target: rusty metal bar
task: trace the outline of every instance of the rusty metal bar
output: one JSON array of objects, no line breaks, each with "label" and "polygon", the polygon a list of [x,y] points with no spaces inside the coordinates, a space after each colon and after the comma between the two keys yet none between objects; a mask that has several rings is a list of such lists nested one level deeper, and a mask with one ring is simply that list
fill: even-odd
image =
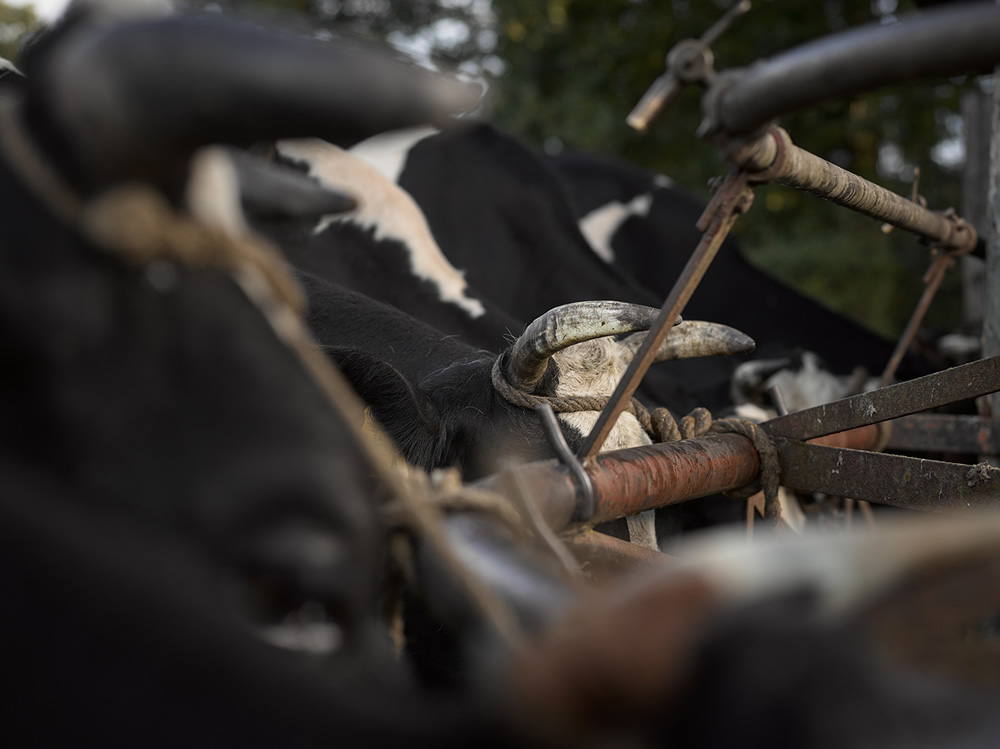
[{"label": "rusty metal bar", "polygon": [[[732,172],[717,192],[699,222],[700,228],[704,228],[704,234],[661,307],[661,312],[622,377],[580,449],[580,459],[587,461],[597,454],[617,420],[629,403],[661,345],[710,265],[739,214],[748,208],[752,196],[741,174]],[[706,228],[701,225],[707,218],[710,222]]]},{"label": "rusty metal bar", "polygon": [[1000,422],[973,415],[917,414],[894,420],[891,424],[891,431],[886,446],[886,450],[921,451],[976,455],[1000,455]]},{"label": "rusty metal bar", "polygon": [[[510,469],[518,472],[521,484],[551,528],[558,532],[587,526],[744,486],[755,479],[759,471],[759,457],[750,440],[738,434],[719,434],[701,438],[612,451],[600,454],[586,464],[585,469],[594,488],[594,515],[587,521],[581,520],[577,510],[580,499],[579,485],[564,466],[555,461],[538,462]],[[878,441],[878,429],[873,426],[819,439],[824,443],[863,449],[874,446]],[[482,488],[504,491],[503,474],[497,474],[475,483]]]},{"label": "rusty metal bar", "polygon": [[[556,532],[598,523],[739,487],[752,482],[759,470],[759,459],[750,441],[740,435],[722,434],[696,439],[612,451],[598,455],[584,466],[594,487],[595,509],[592,518],[585,523],[577,520],[578,487],[566,469],[553,461],[534,463],[517,468],[530,497],[536,502],[543,516]],[[496,475],[480,481],[475,485],[490,489],[503,489]]]},{"label": "rusty metal bar", "polygon": [[732,152],[729,157],[731,162],[750,171],[750,181],[775,182],[808,192],[863,214],[919,235],[946,248],[962,251],[972,251],[978,239],[975,230],[963,220],[927,209],[908,199],[860,177],[794,145],[786,132],[780,128],[773,128],[764,135]]},{"label": "rusty metal bar", "polygon": [[813,408],[807,409],[773,419],[763,425],[772,437],[782,437],[804,440],[869,425],[992,393],[1000,389],[1000,355],[956,367],[937,373]]},{"label": "rusty metal bar", "polygon": [[[588,468],[595,485],[597,498],[593,522],[605,522],[627,515],[741,487],[753,481],[759,471],[759,458],[750,441],[739,435],[723,434],[692,440],[641,447],[595,456]],[[623,460],[622,452],[628,452],[628,461]]]},{"label": "rusty metal bar", "polygon": [[851,497],[902,508],[941,513],[959,513],[971,510],[995,509],[1000,506],[1000,470],[982,463],[977,465],[959,464],[809,444],[779,437],[773,440],[778,451],[782,485],[796,490]]},{"label": "rusty metal bar", "polygon": [[880,378],[880,386],[885,387],[894,381],[896,372],[903,357],[909,348],[926,313],[947,273],[954,264],[954,257],[948,253],[940,253],[934,260],[924,277],[925,289]]}]

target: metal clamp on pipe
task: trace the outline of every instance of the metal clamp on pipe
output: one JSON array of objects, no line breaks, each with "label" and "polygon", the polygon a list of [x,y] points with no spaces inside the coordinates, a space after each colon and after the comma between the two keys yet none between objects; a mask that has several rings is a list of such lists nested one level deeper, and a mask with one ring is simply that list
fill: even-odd
[{"label": "metal clamp on pipe", "polygon": [[560,428],[552,407],[547,403],[542,403],[534,409],[538,415],[545,435],[560,461],[571,473],[579,486],[580,491],[574,520],[581,522],[589,521],[593,517],[596,505],[596,501],[594,487],[590,477],[570,448]]}]

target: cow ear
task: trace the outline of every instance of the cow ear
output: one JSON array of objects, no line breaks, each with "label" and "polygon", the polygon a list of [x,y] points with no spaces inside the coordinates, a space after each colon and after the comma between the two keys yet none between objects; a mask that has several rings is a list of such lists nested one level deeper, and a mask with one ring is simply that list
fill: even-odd
[{"label": "cow ear", "polygon": [[437,458],[442,440],[440,414],[428,395],[415,386],[406,376],[386,361],[370,353],[349,348],[323,347],[324,351],[342,373],[370,410],[370,414],[392,440],[402,455],[410,464],[429,470],[437,466]]}]

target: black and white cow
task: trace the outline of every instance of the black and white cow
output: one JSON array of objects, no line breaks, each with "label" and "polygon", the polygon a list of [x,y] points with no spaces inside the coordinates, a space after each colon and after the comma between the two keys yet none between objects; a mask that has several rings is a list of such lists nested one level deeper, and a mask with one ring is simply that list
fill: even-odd
[{"label": "black and white cow", "polygon": [[523,328],[525,321],[515,318],[476,290],[442,253],[414,199],[365,162],[327,142],[314,140],[280,141],[273,146],[277,164],[287,164],[306,173],[323,187],[351,195],[358,207],[346,212],[316,212],[313,216],[267,217],[252,209],[246,213],[251,227],[271,239],[294,267],[390,305],[443,332],[478,348],[498,352]]},{"label": "black and white cow", "polygon": [[[299,275],[308,300],[307,321],[312,332],[410,463],[425,469],[458,466],[468,481],[498,471],[506,461],[531,461],[553,456],[535,413],[522,403],[512,403],[494,387],[495,369],[520,392],[541,397],[609,396],[636,351],[635,340],[615,341],[614,337],[648,329],[656,309],[608,302],[579,303],[558,308],[537,319],[501,356],[473,347],[383,303],[305,273]],[[659,353],[661,361],[697,356],[729,355],[751,349],[754,342],[734,329],[687,320],[676,326]],[[603,445],[603,450],[650,444],[650,439],[632,413],[625,413]],[[578,447],[595,422],[599,412],[591,409],[559,415],[569,446]],[[628,521],[631,540],[650,547],[657,547],[650,513]]]},{"label": "black and white cow", "polygon": [[[411,463],[425,469],[458,465],[468,480],[499,470],[503,460],[533,460],[551,455],[535,415],[521,403],[513,405],[493,388],[495,351],[509,348],[527,358],[522,342],[507,343],[524,325],[511,321],[474,290],[440,251],[419,208],[403,190],[362,160],[324,141],[279,141],[274,148],[281,160],[297,166],[324,186],[350,192],[358,207],[346,213],[307,219],[298,216],[282,221],[251,220],[254,227],[270,236],[301,275],[309,303],[309,326]],[[544,357],[553,356],[551,369],[543,362],[528,383],[518,376],[517,386],[529,396],[606,398],[613,390],[635,352],[635,340],[619,343],[609,338],[648,329],[655,309],[603,302],[550,311],[529,329],[528,336],[544,332]],[[753,342],[732,330],[688,321],[673,331],[661,360],[746,352]],[[649,444],[649,438],[632,414],[625,414],[606,442],[605,450]],[[580,412],[559,414],[571,446],[580,444],[599,414],[591,405]],[[656,548],[651,515],[629,521],[632,540]]]},{"label": "black and white cow", "polygon": [[[408,410],[414,414],[411,424],[402,428],[399,443],[415,464],[427,468],[459,464],[469,479],[494,471],[499,467],[488,459],[457,460],[444,457],[458,449],[477,456],[495,439],[532,444],[520,430],[502,426],[495,411],[512,408],[490,383],[496,355],[446,335],[390,306],[308,274],[299,274],[309,301],[307,320],[316,339],[337,360],[391,433],[397,427],[392,423]],[[505,377],[528,394],[569,397],[608,395],[637,349],[634,340],[617,341],[612,337],[646,330],[657,310],[613,302],[590,302],[562,306],[537,319],[501,356]],[[676,326],[661,350],[662,360],[736,353],[752,347],[752,341],[734,329],[687,320]],[[613,433],[604,449],[614,449],[637,440],[635,418],[627,414],[628,434]],[[570,443],[579,442],[588,429],[574,425],[571,415],[564,415]],[[422,438],[403,439],[421,421]],[[464,431],[473,428],[484,436],[473,438]],[[370,364],[355,366],[348,363],[355,357]],[[444,419],[450,419],[464,426],[446,427]],[[530,446],[527,453],[538,453],[538,447]],[[377,364],[386,368],[377,377]],[[464,435],[447,434],[458,428]],[[370,375],[375,383],[361,381]],[[524,418],[535,420],[530,411]]]},{"label": "black and white cow", "polygon": [[[381,135],[351,146],[350,153],[369,162],[410,194],[425,215],[432,234],[446,257],[478,292],[517,319],[528,321],[561,304],[591,299],[613,299],[657,307],[663,299],[596,257],[580,228],[566,190],[557,173],[533,150],[487,123],[464,123],[446,132],[423,128]],[[649,403],[668,406],[684,414],[696,406],[721,407],[728,402],[728,377],[736,361],[709,359],[653,367],[638,394]]]}]

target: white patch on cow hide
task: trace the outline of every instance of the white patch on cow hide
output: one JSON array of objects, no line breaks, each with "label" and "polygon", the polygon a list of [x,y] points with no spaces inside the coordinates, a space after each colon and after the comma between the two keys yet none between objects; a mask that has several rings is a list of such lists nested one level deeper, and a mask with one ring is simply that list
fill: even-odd
[{"label": "white patch on cow hide", "polygon": [[189,177],[185,189],[185,200],[189,213],[203,225],[221,230],[233,236],[248,235],[250,231],[241,208],[239,182],[237,173],[230,157],[221,147],[208,147],[199,150],[191,160]]},{"label": "white patch on cow hide", "polygon": [[653,196],[649,193],[644,193],[636,196],[626,203],[612,201],[592,211],[580,219],[579,224],[581,231],[596,254],[608,263],[614,262],[614,252],[611,246],[612,239],[622,224],[632,216],[647,216],[651,206]]},{"label": "white patch on cow hide", "polygon": [[940,354],[946,357],[952,362],[960,364],[970,362],[980,358],[982,349],[982,339],[978,336],[972,336],[959,333],[952,333],[942,336],[937,343],[937,349]]},{"label": "white patch on cow hide", "polygon": [[349,153],[369,164],[392,182],[398,183],[410,151],[417,143],[440,132],[438,129],[430,127],[419,127],[380,134],[367,139],[348,149]]},{"label": "white patch on cow hide", "polygon": [[0,56],[0,70],[10,71],[23,76],[23,73],[9,60]]},{"label": "white patch on cow hide", "polygon": [[767,388],[777,386],[789,412],[793,412],[841,399],[851,394],[852,377],[839,376],[823,368],[817,356],[809,351],[802,355],[802,365],[798,370],[784,369],[771,376],[765,383]]},{"label": "white patch on cow hide", "polygon": [[655,187],[660,188],[673,188],[676,183],[672,179],[665,175],[661,174],[656,174],[653,181]]},{"label": "white patch on cow hide", "polygon": [[450,264],[432,236],[424,215],[410,196],[364,161],[333,145],[317,139],[278,141],[277,150],[282,156],[306,165],[310,175],[329,187],[349,194],[357,200],[358,206],[353,212],[323,217],[313,231],[319,234],[332,223],[340,221],[353,223],[363,228],[373,228],[375,239],[393,240],[402,244],[408,253],[411,272],[420,279],[430,282],[436,289],[441,300],[459,306],[475,319],[486,313],[481,301],[466,295],[468,286],[463,273]]},{"label": "white patch on cow hide", "polygon": [[[553,357],[559,367],[559,379],[554,394],[558,396],[610,396],[624,373],[634,353],[611,338],[605,337],[577,344],[557,353]],[[633,414],[625,412],[621,415],[601,447],[603,451],[653,444]],[[630,542],[658,551],[653,511],[649,511],[627,518]],[[561,413],[558,417],[564,424],[587,436],[600,416],[598,411],[583,411],[572,413]]]}]

